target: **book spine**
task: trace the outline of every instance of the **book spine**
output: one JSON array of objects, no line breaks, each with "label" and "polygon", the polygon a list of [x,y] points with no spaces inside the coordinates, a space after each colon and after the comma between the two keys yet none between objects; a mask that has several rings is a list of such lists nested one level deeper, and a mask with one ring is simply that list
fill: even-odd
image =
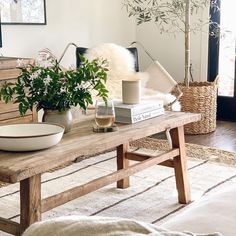
[{"label": "book spine", "polygon": [[163,108],[163,101],[161,101],[157,100],[157,101],[153,103],[153,101],[149,104],[136,104],[138,105],[131,108],[123,107],[116,107],[115,105],[115,111],[116,115],[121,116],[129,117],[132,116],[146,112],[148,112],[156,109]]},{"label": "book spine", "polygon": [[158,109],[154,109],[156,110],[149,111],[139,114],[132,116],[131,117],[131,122],[134,123],[135,123],[145,120],[158,116],[164,114],[164,108],[160,108]]},{"label": "book spine", "polygon": [[149,112],[157,109],[163,108],[163,102],[161,101],[162,102],[157,101],[156,103],[140,107],[135,107],[132,109],[131,110],[131,116],[137,115],[141,113]]},{"label": "book spine", "polygon": [[164,114],[164,108],[160,108],[158,109],[157,109],[150,111],[139,114],[132,116],[128,117],[124,116],[117,116],[116,114],[116,122],[125,123],[135,123],[148,119]]}]

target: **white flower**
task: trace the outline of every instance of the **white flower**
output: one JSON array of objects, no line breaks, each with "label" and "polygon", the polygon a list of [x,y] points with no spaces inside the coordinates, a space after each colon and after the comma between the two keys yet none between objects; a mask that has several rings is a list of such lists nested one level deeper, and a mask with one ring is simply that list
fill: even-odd
[{"label": "white flower", "polygon": [[65,88],[60,88],[60,92],[62,93],[67,91],[66,90]]},{"label": "white flower", "polygon": [[31,77],[30,75],[30,80],[33,80],[37,78],[38,77],[38,73],[34,72],[35,73],[32,73]]},{"label": "white flower", "polygon": [[81,88],[82,90],[83,86],[79,84],[76,84],[78,85],[74,88],[80,90]]},{"label": "white flower", "polygon": [[50,84],[49,83],[53,80],[52,79],[48,74],[46,78],[44,78],[44,82],[46,86]]},{"label": "white flower", "polygon": [[30,79],[30,80],[34,80],[34,79],[38,78],[41,73],[41,69],[38,70],[31,74]]},{"label": "white flower", "polygon": [[44,96],[46,96],[48,93],[47,87],[44,92]]},{"label": "white flower", "polygon": [[17,67],[24,67],[25,66],[24,61],[23,59],[17,59]]}]

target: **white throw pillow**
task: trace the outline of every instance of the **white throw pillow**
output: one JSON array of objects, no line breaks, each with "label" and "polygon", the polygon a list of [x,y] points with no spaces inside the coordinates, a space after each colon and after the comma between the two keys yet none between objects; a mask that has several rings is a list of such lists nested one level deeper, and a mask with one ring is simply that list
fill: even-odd
[{"label": "white throw pillow", "polygon": [[115,44],[109,43],[104,43],[88,49],[84,56],[89,60],[92,60],[96,58],[100,58],[102,60],[106,59],[108,62],[108,79],[106,84],[107,88],[109,91],[109,95],[112,99],[116,98],[120,99],[121,98],[122,90],[122,79],[123,79],[133,74],[135,70],[134,68],[135,62],[134,56],[125,48],[121,46]]}]

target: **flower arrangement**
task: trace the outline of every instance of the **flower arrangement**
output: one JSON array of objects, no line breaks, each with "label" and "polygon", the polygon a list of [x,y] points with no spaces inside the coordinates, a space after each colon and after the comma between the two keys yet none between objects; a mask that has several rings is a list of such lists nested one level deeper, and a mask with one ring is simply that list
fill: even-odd
[{"label": "flower arrangement", "polygon": [[5,83],[0,90],[0,100],[4,100],[7,104],[10,100],[15,103],[19,103],[19,110],[21,115],[24,115],[29,109],[32,110],[34,105],[37,111],[41,109],[48,110],[65,111],[69,109],[73,106],[79,105],[81,109],[86,109],[88,105],[93,103],[92,96],[94,90],[98,96],[106,100],[108,92],[105,86],[107,75],[107,65],[106,61],[100,61],[97,59],[90,61],[81,56],[82,65],[77,69],[63,70],[55,59],[51,61],[50,66],[30,65],[26,67],[21,67],[21,73],[15,83]]}]

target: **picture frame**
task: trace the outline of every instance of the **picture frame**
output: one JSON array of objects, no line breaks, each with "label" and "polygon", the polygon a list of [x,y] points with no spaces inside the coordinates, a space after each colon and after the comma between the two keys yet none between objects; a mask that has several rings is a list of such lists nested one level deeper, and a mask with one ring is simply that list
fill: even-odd
[{"label": "picture frame", "polygon": [[7,24],[22,25],[46,25],[46,0],[0,0],[1,18],[1,23],[7,25]]}]

